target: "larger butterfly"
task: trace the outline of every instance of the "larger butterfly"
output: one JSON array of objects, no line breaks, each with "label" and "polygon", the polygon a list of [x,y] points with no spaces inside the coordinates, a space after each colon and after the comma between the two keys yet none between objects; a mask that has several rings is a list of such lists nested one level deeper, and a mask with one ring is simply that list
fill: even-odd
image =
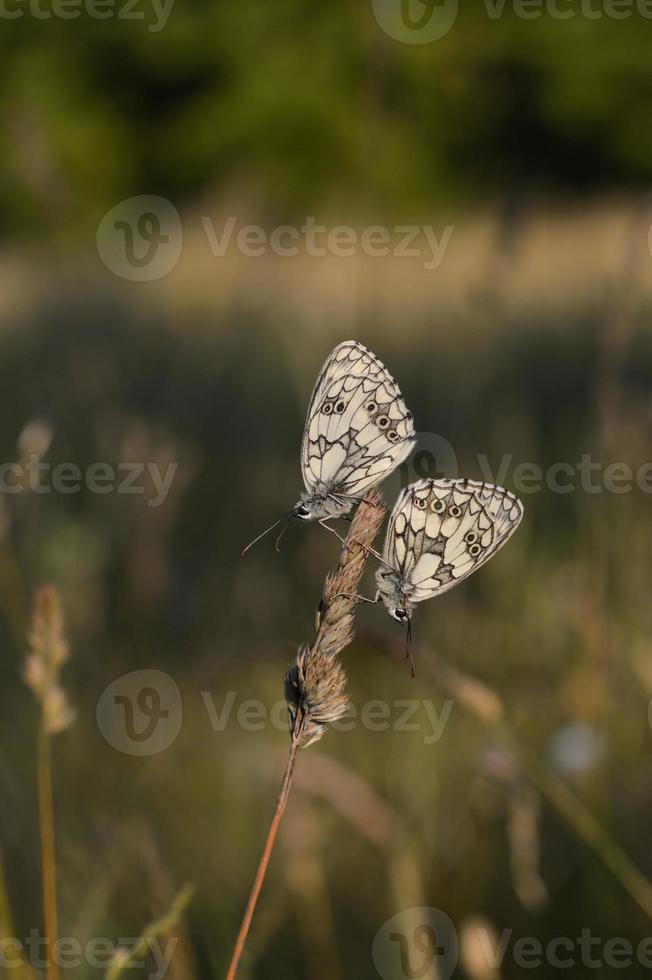
[{"label": "larger butterfly", "polygon": [[411,616],[418,603],[448,591],[483,565],[502,547],[515,531],[523,517],[523,506],[519,499],[509,491],[495,485],[463,479],[422,479],[410,485],[402,491],[392,511],[386,535],[381,567],[376,572],[377,595],[374,601],[382,600],[390,615],[397,621],[408,625],[408,652],[411,658],[410,629]]},{"label": "larger butterfly", "polygon": [[[305,490],[291,511],[265,531],[294,518],[323,521],[348,514],[354,504],[370,489],[379,483],[407,458],[416,441],[413,422],[397,384],[379,359],[357,341],[347,341],[338,345],[328,357],[319,375],[311,398],[302,440],[300,462]],[[262,533],[244,549],[243,554],[261,538]]]}]

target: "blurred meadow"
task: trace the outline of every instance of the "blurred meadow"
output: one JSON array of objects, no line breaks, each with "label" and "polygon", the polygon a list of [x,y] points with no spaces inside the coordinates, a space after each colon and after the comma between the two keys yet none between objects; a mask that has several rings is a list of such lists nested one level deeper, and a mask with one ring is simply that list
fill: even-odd
[{"label": "blurred meadow", "polygon": [[[195,886],[189,903],[158,931],[177,945],[163,975],[171,980],[223,978],[272,812],[287,751],[282,679],[300,643],[310,639],[324,576],[340,556],[337,540],[317,526],[293,522],[277,555],[272,534],[241,560],[240,548],[295,503],[301,489],[298,454],[307,403],[319,368],[336,342],[355,337],[377,354],[398,381],[421,438],[416,456],[383,486],[390,507],[405,481],[433,474],[495,479],[522,496],[526,518],[511,542],[475,576],[414,614],[416,679],[405,662],[405,634],[380,607],[359,607],[355,640],[342,657],[358,721],[301,753],[288,806],[238,976],[245,980],[493,980],[521,977],[644,977],[651,966],[652,904],[652,609],[650,603],[652,453],[652,195],[650,20],[551,16],[533,20],[466,9],[446,36],[431,44],[404,44],[384,34],[370,5],[186,1],[152,31],[152,11],[143,4],[144,17],[38,17],[27,4],[0,32],[0,442],[3,479],[0,508],[0,930],[5,941],[44,931],[37,774],[40,708],[22,678],[35,591],[45,582],[60,592],[70,655],[60,679],[76,718],[51,741],[60,935],[84,945],[99,936],[118,946],[167,914],[185,883]],[[424,255],[313,255],[243,254],[234,241],[222,257],[211,252],[206,222],[219,232],[232,215],[239,225],[353,227],[417,224],[451,236],[438,267],[424,269]],[[114,272],[95,236],[108,210],[138,195],[159,195],[180,213],[180,258],[166,274],[136,282]],[[180,698],[166,724],[171,744],[134,755],[116,730],[128,714],[116,710],[109,725],[98,704],[109,685],[133,671],[163,671]],[[460,954],[448,970],[411,949],[412,972],[388,972],[371,948],[386,921],[421,906],[443,911],[454,924]],[[106,465],[121,476],[106,489],[57,489],[47,480],[58,464]],[[545,478],[558,463],[576,468],[590,454],[593,476],[555,493]],[[46,968],[26,958],[0,967],[0,976],[32,980]],[[118,975],[85,961],[60,971],[75,980]],[[29,460],[45,465],[40,490],[20,481]],[[531,936],[545,952],[519,961],[514,944]],[[120,484],[128,466],[148,466],[130,489]],[[588,930],[599,942],[586,957],[577,941]],[[156,976],[151,956],[131,977]],[[387,706],[389,725],[373,720],[376,703]],[[634,476],[614,479],[613,463],[628,466]],[[168,472],[164,494],[151,474]]]}]

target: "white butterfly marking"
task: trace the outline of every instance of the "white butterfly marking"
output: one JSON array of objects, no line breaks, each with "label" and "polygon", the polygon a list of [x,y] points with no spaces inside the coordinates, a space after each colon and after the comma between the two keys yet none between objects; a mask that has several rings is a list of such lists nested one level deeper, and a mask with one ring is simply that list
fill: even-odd
[{"label": "white butterfly marking", "polygon": [[513,493],[498,486],[465,479],[422,479],[408,486],[400,495],[391,514],[386,536],[381,568],[376,573],[377,592],[376,601],[382,600],[391,616],[399,622],[408,623],[417,603],[450,590],[489,560],[506,542],[518,527],[523,515],[523,505]]},{"label": "white butterfly marking", "polygon": [[[416,441],[413,422],[397,384],[379,359],[357,341],[346,341],[334,348],[321,369],[310,402],[302,440],[300,462],[305,490],[290,513],[271,527],[295,517],[308,521],[345,516],[365,493],[384,479],[408,457]],[[263,536],[259,536],[244,549],[243,554]]]}]

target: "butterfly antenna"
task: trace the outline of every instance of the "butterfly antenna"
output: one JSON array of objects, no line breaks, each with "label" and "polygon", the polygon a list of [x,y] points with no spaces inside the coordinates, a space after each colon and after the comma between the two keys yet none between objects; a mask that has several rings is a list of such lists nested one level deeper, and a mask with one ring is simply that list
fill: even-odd
[{"label": "butterfly antenna", "polygon": [[410,659],[412,679],[414,679],[416,674],[413,656],[413,641],[411,620],[408,618],[407,629],[407,648],[406,657]]},{"label": "butterfly antenna", "polygon": [[294,511],[291,511],[284,519],[284,523],[277,537],[275,544],[275,549],[278,553],[280,550],[280,543],[290,523],[294,516]]},{"label": "butterfly antenna", "polygon": [[241,557],[244,557],[251,548],[266,535],[280,524],[284,522],[284,526],[277,540],[277,551],[278,549],[278,542],[282,536],[288,524],[294,515],[294,510],[288,514],[284,515],[276,521],[269,527],[252,540],[241,552]]}]

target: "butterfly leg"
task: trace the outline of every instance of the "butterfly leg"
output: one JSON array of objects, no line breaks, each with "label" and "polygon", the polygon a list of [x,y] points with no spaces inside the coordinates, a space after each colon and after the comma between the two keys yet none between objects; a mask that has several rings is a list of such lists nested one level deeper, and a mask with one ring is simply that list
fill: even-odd
[{"label": "butterfly leg", "polygon": [[338,538],[340,542],[348,548],[355,544],[362,548],[369,554],[376,558],[380,563],[391,569],[391,565],[385,561],[379,552],[356,539],[348,541],[341,536],[333,527],[326,523],[327,517],[317,522],[323,527],[332,533]]},{"label": "butterfly leg", "polygon": [[326,524],[323,524],[323,520],[318,522],[321,524],[337,536],[341,542],[350,548],[354,545],[361,547],[367,554],[372,556],[382,564],[390,569],[394,568],[389,563],[385,561],[381,554],[373,548],[367,545],[355,538],[350,541],[347,541],[340,536],[333,528]]},{"label": "butterfly leg", "polygon": [[346,597],[362,603],[375,604],[380,600],[380,593],[376,592],[376,597],[373,599],[353,593],[347,592],[340,592],[329,598],[328,604],[324,602],[323,598],[321,599],[317,610],[316,619],[316,627],[318,631],[321,627],[323,616],[329,606],[339,597]]},{"label": "butterfly leg", "polygon": [[327,517],[318,521],[321,526],[335,535],[342,544],[346,543],[345,539],[330,525],[326,523]]},{"label": "butterfly leg", "polygon": [[375,598],[371,598],[359,595],[360,594],[345,592],[340,592],[330,598],[331,602],[340,597],[346,597],[354,599],[359,602],[363,602],[371,604],[377,604],[380,600],[380,593],[376,594]]},{"label": "butterfly leg", "polygon": [[372,556],[388,569],[393,570],[393,566],[385,560],[381,554],[373,548],[363,543],[356,539],[354,539],[350,544],[356,544],[365,550],[367,554]]}]

